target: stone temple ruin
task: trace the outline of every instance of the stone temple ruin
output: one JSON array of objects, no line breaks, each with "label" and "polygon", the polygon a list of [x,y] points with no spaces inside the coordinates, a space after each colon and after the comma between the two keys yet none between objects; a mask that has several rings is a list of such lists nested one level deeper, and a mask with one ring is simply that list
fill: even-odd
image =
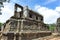
[{"label": "stone temple ruin", "polygon": [[[8,20],[6,22],[2,28],[2,29],[0,33],[0,40],[33,40],[33,39],[45,36],[51,35],[51,33],[48,29],[48,27],[44,24],[43,20],[43,16],[36,12],[29,9],[28,9],[27,5],[26,7],[23,7],[17,4],[15,4],[14,16],[13,16]],[[19,7],[21,10],[18,11]]]},{"label": "stone temple ruin", "polygon": [[58,18],[57,21],[56,29],[58,33],[59,32],[60,34],[60,18]]}]

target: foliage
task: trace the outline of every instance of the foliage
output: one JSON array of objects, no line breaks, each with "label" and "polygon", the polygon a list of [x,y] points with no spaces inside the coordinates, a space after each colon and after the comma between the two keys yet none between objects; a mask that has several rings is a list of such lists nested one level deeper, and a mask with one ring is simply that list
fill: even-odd
[{"label": "foliage", "polygon": [[49,24],[49,30],[54,31],[56,26],[54,25],[56,24]]},{"label": "foliage", "polygon": [[0,21],[0,27],[3,25]]}]

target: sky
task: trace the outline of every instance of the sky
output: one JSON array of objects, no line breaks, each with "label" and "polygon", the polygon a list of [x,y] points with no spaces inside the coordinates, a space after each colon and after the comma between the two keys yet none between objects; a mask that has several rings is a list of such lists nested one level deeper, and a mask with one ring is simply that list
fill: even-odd
[{"label": "sky", "polygon": [[0,22],[4,23],[5,22],[12,16],[14,15],[14,7],[15,3],[16,3],[23,6],[27,6],[31,9],[37,12],[42,15],[43,15],[44,19],[44,23],[49,24],[56,23],[58,17],[59,19],[60,15],[60,0],[10,0],[9,4],[8,2],[4,2],[4,8],[2,8],[2,15],[0,15]]}]

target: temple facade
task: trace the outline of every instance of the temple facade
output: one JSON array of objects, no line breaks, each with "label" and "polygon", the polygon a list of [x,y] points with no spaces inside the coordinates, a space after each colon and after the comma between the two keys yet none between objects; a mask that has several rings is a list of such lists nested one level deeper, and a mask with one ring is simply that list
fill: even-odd
[{"label": "temple facade", "polygon": [[[45,33],[46,30],[46,33],[48,32],[48,28],[45,25],[43,21],[43,16],[41,15],[40,14],[34,11],[32,11],[32,10],[28,9],[27,5],[26,7],[23,7],[17,4],[15,4],[15,10],[14,10],[14,15],[9,20],[6,21],[6,23],[4,23],[4,25],[2,26],[1,30],[2,29],[0,33],[0,38],[1,40],[31,40],[35,38],[37,38],[40,37],[40,35],[43,36],[43,34],[41,35],[41,31],[43,31],[42,33]],[[45,36],[50,34],[45,34]],[[50,33],[51,34],[51,33]]]},{"label": "temple facade", "polygon": [[59,32],[60,34],[60,18],[58,18],[57,21],[56,29],[58,33]]}]

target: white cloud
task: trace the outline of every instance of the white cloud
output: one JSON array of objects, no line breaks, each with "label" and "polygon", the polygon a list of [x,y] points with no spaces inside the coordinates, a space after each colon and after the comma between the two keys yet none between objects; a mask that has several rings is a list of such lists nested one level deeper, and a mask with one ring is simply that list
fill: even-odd
[{"label": "white cloud", "polygon": [[14,6],[13,5],[15,4],[11,3],[6,3],[8,2],[4,3],[4,8],[2,8],[2,15],[0,15],[0,22],[2,22],[2,23],[9,19],[13,14],[14,10]]},{"label": "white cloud", "polygon": [[60,12],[60,6],[58,6],[58,8],[57,6],[55,10],[58,12]]},{"label": "white cloud", "polygon": [[58,1],[56,0],[48,0],[43,4],[46,5],[53,2]]},{"label": "white cloud", "polygon": [[37,9],[37,13],[38,12],[44,16],[44,22],[47,23],[56,23],[56,21],[59,16],[59,12],[57,12],[57,9],[56,11],[57,7],[56,8],[55,10],[44,7],[39,6],[41,5],[36,5],[35,8],[36,11]]},{"label": "white cloud", "polygon": [[[60,7],[56,7],[56,9],[55,10],[44,7],[42,7],[39,5],[35,5],[35,10],[36,10],[41,14],[44,16],[44,22],[47,23],[55,23],[57,18],[59,17]],[[5,2],[4,7],[2,10],[2,15],[0,15],[0,22],[4,22],[10,18],[14,13],[14,4],[12,3],[6,3]]]}]

